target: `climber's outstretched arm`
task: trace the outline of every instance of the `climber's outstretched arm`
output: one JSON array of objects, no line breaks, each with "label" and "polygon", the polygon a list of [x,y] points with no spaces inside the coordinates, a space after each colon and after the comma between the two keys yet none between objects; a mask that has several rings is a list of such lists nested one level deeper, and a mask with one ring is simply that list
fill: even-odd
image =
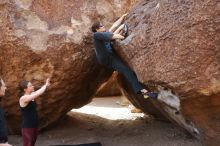
[{"label": "climber's outstretched arm", "polygon": [[128,13],[124,14],[115,22],[114,23],[109,30],[109,32],[114,32],[114,30],[118,27],[120,26],[118,25],[121,25],[124,19],[127,15],[127,14]]}]

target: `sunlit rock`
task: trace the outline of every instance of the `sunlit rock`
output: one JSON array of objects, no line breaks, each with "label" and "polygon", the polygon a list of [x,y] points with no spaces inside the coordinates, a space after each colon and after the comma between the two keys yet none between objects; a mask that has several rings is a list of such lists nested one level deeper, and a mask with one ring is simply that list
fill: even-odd
[{"label": "sunlit rock", "polygon": [[115,18],[120,16],[128,10],[132,6],[135,1],[131,0],[117,1],[99,0],[95,1],[89,0],[81,0],[65,1],[55,0],[51,1],[45,0],[0,0],[0,75],[5,81],[9,89],[5,99],[3,101],[4,108],[7,113],[7,119],[10,132],[16,132],[20,131],[20,113],[18,101],[18,91],[17,87],[19,82],[24,79],[30,80],[38,87],[43,84],[46,78],[51,77],[51,85],[46,93],[37,100],[38,104],[38,111],[40,119],[40,128],[46,127],[54,123],[73,108],[78,108],[90,102],[92,97],[100,85],[110,77],[111,72],[106,71],[103,67],[99,66],[96,60],[91,37],[90,27],[94,21],[100,20],[108,26],[114,22]]},{"label": "sunlit rock", "polygon": [[166,118],[177,123],[199,139],[203,139],[208,146],[218,146],[220,142],[219,136],[220,136],[220,76],[220,24],[219,17],[220,3],[216,0],[208,1],[186,0],[161,0],[157,1],[151,0],[149,1],[143,0],[137,5],[136,5],[130,13],[126,22],[129,27],[129,36],[119,44],[117,51],[120,55],[136,73],[141,82],[148,86],[153,90],[160,92],[159,101],[148,100],[144,100],[140,97],[133,94],[125,81],[122,85],[127,91],[131,101],[145,112],[149,112],[161,118]]}]

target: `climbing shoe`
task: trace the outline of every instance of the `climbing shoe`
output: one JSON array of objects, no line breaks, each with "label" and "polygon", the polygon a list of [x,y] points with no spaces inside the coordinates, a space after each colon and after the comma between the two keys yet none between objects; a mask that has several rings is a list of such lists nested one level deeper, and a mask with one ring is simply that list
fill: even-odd
[{"label": "climbing shoe", "polygon": [[142,93],[142,94],[144,98],[145,99],[149,98],[149,97],[153,99],[157,99],[158,95],[158,93],[152,92],[144,92],[146,93]]}]

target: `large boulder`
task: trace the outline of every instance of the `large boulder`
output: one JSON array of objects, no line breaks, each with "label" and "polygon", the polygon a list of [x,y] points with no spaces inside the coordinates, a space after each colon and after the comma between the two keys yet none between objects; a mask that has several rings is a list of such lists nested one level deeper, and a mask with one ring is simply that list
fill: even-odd
[{"label": "large boulder", "polygon": [[119,16],[126,12],[132,6],[135,1],[131,0],[118,1],[102,0],[93,1],[89,0],[79,0],[65,1],[55,0],[51,1],[45,0],[0,0],[0,75],[5,81],[9,89],[7,94],[3,101],[3,103],[7,116],[8,126],[11,133],[15,133],[20,131],[21,116],[20,115],[18,100],[18,91],[17,87],[19,82],[24,79],[30,80],[38,87],[43,84],[46,78],[51,77],[51,85],[46,93],[42,97],[37,100],[38,104],[38,111],[40,118],[40,128],[46,127],[52,124],[73,108],[78,108],[90,102],[92,96],[100,85],[110,77],[112,72],[107,71],[97,64],[93,48],[90,30],[91,24],[96,20],[100,20],[108,26]]},{"label": "large boulder", "polygon": [[129,36],[123,41],[119,43],[118,52],[127,64],[136,72],[139,80],[153,90],[160,91],[159,98],[166,102],[150,100],[144,100],[140,97],[135,95],[131,90],[128,83],[122,78],[120,83],[127,91],[129,97],[134,104],[146,112],[154,113],[159,117],[166,118],[177,123],[196,137],[205,141],[206,145],[211,146],[218,146],[220,143],[220,79],[220,23],[219,19],[220,13],[220,4],[218,0],[207,1],[197,0],[142,0],[133,9],[129,14],[127,21],[129,28]]},{"label": "large boulder", "polygon": [[122,95],[121,90],[118,84],[117,77],[118,73],[117,75],[117,72],[114,72],[111,77],[112,78],[107,79],[109,80],[107,81],[100,86],[95,95],[97,97],[101,97],[114,96],[118,96]]}]

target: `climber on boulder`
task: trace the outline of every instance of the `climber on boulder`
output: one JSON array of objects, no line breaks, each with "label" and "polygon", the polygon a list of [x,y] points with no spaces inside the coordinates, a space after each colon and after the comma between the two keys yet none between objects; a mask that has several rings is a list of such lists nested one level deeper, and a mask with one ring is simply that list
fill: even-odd
[{"label": "climber on boulder", "polygon": [[158,93],[152,92],[150,92],[146,89],[144,87],[138,80],[136,75],[117,55],[114,51],[112,46],[111,41],[118,39],[125,39],[126,36],[127,38],[128,32],[128,26],[122,23],[127,15],[128,14],[124,14],[113,24],[109,30],[110,31],[106,31],[105,25],[101,25],[103,24],[99,22],[94,23],[91,28],[93,33],[93,40],[97,59],[99,63],[105,66],[110,69],[115,70],[124,75],[131,85],[136,94],[142,94],[145,99],[149,97],[156,99],[157,99]]}]

